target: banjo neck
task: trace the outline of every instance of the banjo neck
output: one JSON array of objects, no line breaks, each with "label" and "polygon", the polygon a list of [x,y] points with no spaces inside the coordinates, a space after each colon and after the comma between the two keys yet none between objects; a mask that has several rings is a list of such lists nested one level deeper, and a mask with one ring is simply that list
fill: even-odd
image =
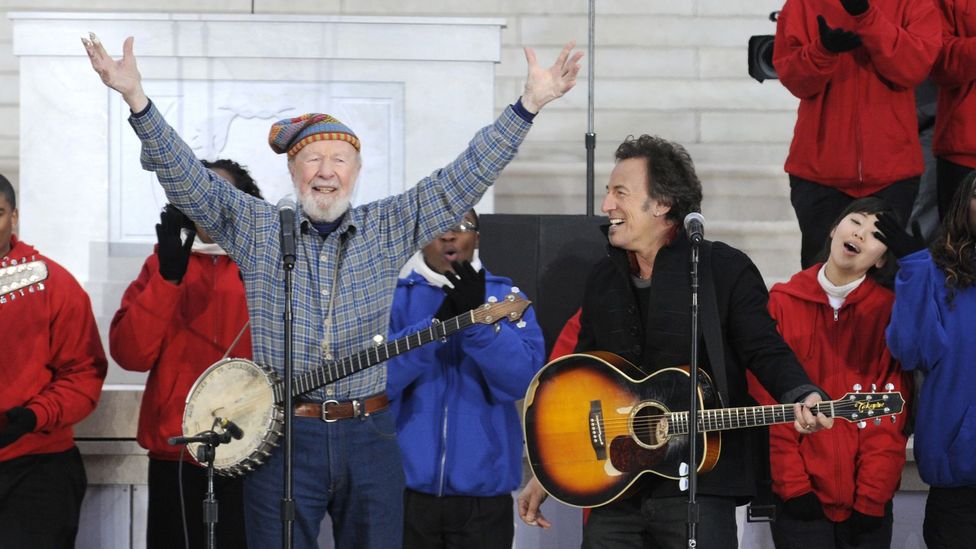
[{"label": "banjo neck", "polygon": [[[477,308],[441,322],[435,322],[428,328],[384,344],[380,344],[339,360],[327,363],[310,371],[297,376],[293,380],[293,398],[307,393],[376,365],[389,359],[437,340],[445,338],[476,324],[493,324],[503,319],[513,322],[518,321],[531,302],[515,293],[511,293],[500,300],[483,304]],[[272,386],[276,403],[284,402],[284,381],[278,381]]]}]

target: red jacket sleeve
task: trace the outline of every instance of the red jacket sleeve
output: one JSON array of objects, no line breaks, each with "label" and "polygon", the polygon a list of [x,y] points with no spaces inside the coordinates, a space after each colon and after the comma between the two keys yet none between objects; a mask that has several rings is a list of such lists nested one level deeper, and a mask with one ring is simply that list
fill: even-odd
[{"label": "red jacket sleeve", "polygon": [[839,63],[840,56],[825,49],[822,44],[816,31],[811,33],[809,29],[816,29],[816,23],[806,21],[807,16],[802,8],[802,4],[794,0],[788,0],[778,16],[773,53],[773,63],[782,84],[795,96],[801,99],[809,99],[824,91]]},{"label": "red jacket sleeve", "polygon": [[912,0],[904,16],[904,21],[896,22],[889,20],[874,4],[863,14],[855,18],[856,24],[853,31],[859,34],[875,68],[882,77],[893,84],[906,89],[913,88],[926,79],[938,55],[942,45],[942,22],[931,0]]},{"label": "red jacket sleeve", "polygon": [[966,37],[962,31],[962,27],[967,24],[976,27],[976,8],[970,14],[972,21],[961,21],[963,13],[957,15],[956,0],[940,0],[938,3],[941,10],[944,43],[940,54],[933,68],[931,75],[934,81],[942,87],[954,87],[963,85],[976,80],[976,37]]},{"label": "red jacket sleeve", "polygon": [[565,324],[556,340],[549,357],[549,362],[558,358],[573,353],[576,347],[580,330],[580,323],[581,309],[578,309],[575,313]]},{"label": "red jacket sleeve", "polygon": [[[879,425],[874,425],[871,420],[864,429],[858,429],[858,443],[856,488],[854,508],[863,514],[883,517],[885,504],[892,499],[899,485],[902,471],[906,460],[907,437],[904,433],[903,420],[893,422],[885,416]],[[900,367],[885,346],[880,360],[879,377],[871,382],[881,391],[886,384],[891,383],[903,396],[912,395],[912,380]],[[903,413],[902,418],[908,418],[907,413]]]},{"label": "red jacket sleeve", "polygon": [[51,319],[50,342],[51,355],[48,365],[52,372],[52,378],[26,405],[37,417],[35,431],[53,431],[71,426],[83,419],[93,410],[98,401],[107,369],[107,362],[94,318],[89,297],[73,277],[65,271],[61,271],[63,280],[53,281],[50,287],[57,295],[54,299],[54,308]]},{"label": "red jacket sleeve", "polygon": [[164,280],[159,274],[158,259],[155,254],[147,258],[137,279],[130,284],[123,296],[121,304],[111,323],[109,341],[111,355],[122,368],[131,371],[149,371],[159,359],[163,344],[174,315],[178,314],[182,287]]}]

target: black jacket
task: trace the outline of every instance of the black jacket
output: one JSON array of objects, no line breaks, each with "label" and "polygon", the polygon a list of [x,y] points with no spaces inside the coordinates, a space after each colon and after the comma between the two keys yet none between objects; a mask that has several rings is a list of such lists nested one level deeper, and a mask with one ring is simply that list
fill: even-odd
[{"label": "black jacket", "polygon": [[[643,319],[632,282],[627,252],[608,245],[608,255],[591,270],[585,286],[577,351],[603,350],[619,354],[649,374],[659,369],[690,364],[690,311],[691,295],[689,267],[690,245],[681,231],[673,242],[660,250],[655,259],[647,314]],[[720,242],[705,242],[701,254],[711,253],[712,274],[724,344],[729,400],[727,407],[755,405],[748,393],[744,367],[752,371],[763,385],[782,403],[792,403],[816,389],[778,332],[767,310],[768,293],[759,271],[745,254]],[[759,431],[731,430],[722,432],[721,455],[715,469],[699,478],[699,494],[734,496],[743,500],[754,494],[758,460],[769,458],[757,455],[754,442]],[[647,492],[654,495],[678,495],[677,482],[655,478],[646,482]],[[704,340],[699,338],[700,367],[711,373]]]}]

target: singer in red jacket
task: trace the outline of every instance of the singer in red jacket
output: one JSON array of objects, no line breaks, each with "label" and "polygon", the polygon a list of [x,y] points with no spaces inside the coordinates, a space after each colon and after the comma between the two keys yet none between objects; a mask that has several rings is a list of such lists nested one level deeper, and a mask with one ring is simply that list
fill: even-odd
[{"label": "singer in red jacket", "polygon": [[954,193],[965,176],[976,168],[976,82],[976,4],[971,0],[936,0],[942,14],[944,45],[932,71],[932,79],[938,84],[939,92],[935,134],[933,142],[933,153],[937,158],[937,194],[940,219],[945,216]]},{"label": "singer in red jacket", "polygon": [[[894,295],[878,281],[891,282],[896,260],[876,234],[875,221],[879,215],[893,215],[890,206],[880,199],[871,197],[853,201],[833,226],[825,261],[795,274],[787,283],[775,284],[771,290],[768,308],[785,341],[789,344],[813,382],[838,400],[859,384],[864,391],[883,390],[890,383],[905,396],[911,395],[910,382],[886,348],[884,332],[891,314]],[[892,503],[905,461],[906,438],[901,420],[893,423],[886,417],[876,426],[870,419],[863,429],[846,421],[836,421],[832,430],[809,437],[782,425],[770,426],[770,464],[773,491],[778,501],[777,520],[770,525],[777,549],[807,547],[827,549],[836,547],[889,548],[891,539]],[[750,376],[750,393],[762,404],[775,404],[775,400]]]},{"label": "singer in red jacket", "polygon": [[[203,371],[224,357],[251,359],[252,355],[248,313],[243,285],[238,267],[228,255],[175,208],[167,205],[156,228],[159,242],[154,253],[147,258],[137,279],[130,284],[114,317],[110,331],[110,350],[113,358],[126,370],[149,373],[142,402],[137,439],[149,452],[149,506],[147,520],[147,548],[184,547],[183,526],[185,521],[192,547],[205,547],[206,534],[201,509],[206,487],[205,473],[180,446],[168,445],[168,438],[182,435],[182,420],[185,401],[191,387]],[[242,479],[219,477],[216,483],[216,493],[219,504],[217,539],[220,547],[241,548],[246,546],[243,524]],[[231,160],[203,163],[243,191],[261,198],[260,193],[248,172]],[[185,463],[182,469],[184,510],[181,515],[179,471],[181,455]]]},{"label": "singer in red jacket", "polygon": [[787,0],[778,18],[773,61],[781,83],[800,100],[794,135],[784,170],[790,175],[791,198],[802,234],[801,262],[804,268],[811,266],[827,236],[829,223],[854,199],[874,195],[887,200],[903,220],[909,218],[923,165],[913,89],[928,76],[942,44],[941,20],[932,0]]},{"label": "singer in red jacket", "polygon": [[[80,455],[74,443],[72,426],[92,412],[100,396],[107,365],[88,296],[71,274],[58,264],[12,234],[17,217],[15,193],[8,180],[0,175],[0,547],[6,549],[73,548],[81,505],[87,482]],[[30,273],[44,272],[26,268],[46,266],[47,277],[39,273],[33,282],[19,283]]]}]

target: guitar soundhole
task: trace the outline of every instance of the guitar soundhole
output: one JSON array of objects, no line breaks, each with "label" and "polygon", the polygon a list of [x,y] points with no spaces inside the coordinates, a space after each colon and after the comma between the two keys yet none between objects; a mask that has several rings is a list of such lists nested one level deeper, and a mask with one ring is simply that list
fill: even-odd
[{"label": "guitar soundhole", "polygon": [[634,409],[631,415],[631,433],[634,439],[642,446],[649,449],[656,449],[667,443],[670,437],[669,432],[668,412],[663,406],[655,402],[643,402]]}]

